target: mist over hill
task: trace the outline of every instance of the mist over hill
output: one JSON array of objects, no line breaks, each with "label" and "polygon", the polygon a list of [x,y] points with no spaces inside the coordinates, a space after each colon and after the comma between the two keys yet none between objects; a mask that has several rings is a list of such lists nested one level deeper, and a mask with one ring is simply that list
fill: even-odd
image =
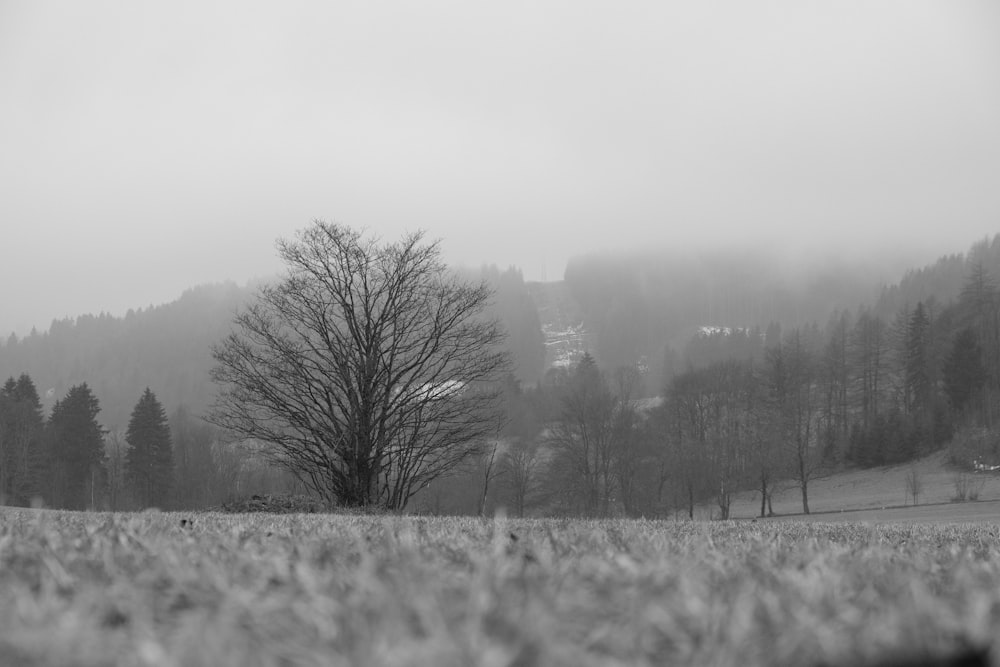
[{"label": "mist over hill", "polygon": [[[647,393],[654,394],[661,390],[667,365],[684,366],[683,349],[702,326],[727,327],[748,331],[777,323],[785,327],[825,323],[836,313],[870,307],[887,317],[920,301],[945,303],[957,296],[972,266],[980,263],[992,276],[1000,276],[1000,235],[975,243],[967,253],[947,254],[928,266],[906,269],[891,262],[861,262],[835,258],[794,266],[763,253],[720,252],[689,255],[662,253],[585,255],[570,261],[563,281],[526,283],[518,269],[492,266],[459,270],[464,277],[486,280],[496,291],[492,311],[507,327],[516,378],[528,385],[540,381],[548,368],[567,364],[586,350],[594,354],[602,367],[639,366],[647,377]],[[146,386],[158,395],[168,413],[182,405],[202,415],[214,399],[215,389],[209,378],[212,346],[228,332],[234,312],[253,297],[257,286],[229,282],[192,288],[171,303],[130,311],[122,317],[101,314],[54,321],[49,329],[20,338],[13,335],[0,345],[0,379],[26,372],[36,381],[46,411],[75,384],[88,383],[101,403],[100,423],[110,429],[125,427],[134,404]]]},{"label": "mist over hill", "polygon": [[873,304],[887,282],[897,280],[906,267],[898,266],[898,260],[877,262],[830,257],[818,261],[793,263],[775,253],[722,251],[689,255],[679,252],[586,255],[571,260],[564,279],[579,309],[584,329],[596,339],[595,355],[603,366],[612,367],[641,363],[648,366],[656,383],[660,382],[668,349],[678,352],[704,326],[740,329],[766,328],[772,321],[788,327],[827,320],[835,311]]},{"label": "mist over hill", "polygon": [[21,339],[11,337],[0,349],[0,373],[4,378],[26,372],[35,380],[46,412],[74,385],[87,382],[100,402],[99,422],[107,429],[125,428],[132,409],[145,387],[149,387],[160,399],[168,413],[183,404],[196,413],[203,412],[215,395],[208,374],[212,364],[211,346],[228,332],[233,313],[251,297],[254,288],[226,283],[193,287],[172,303],[131,311],[122,317],[101,314],[54,321],[47,332],[35,332]]},{"label": "mist over hill", "polygon": [[876,304],[877,313],[888,316],[922,301],[940,304],[944,304],[957,298],[974,268],[982,267],[994,281],[1000,280],[1000,233],[991,238],[985,238],[974,243],[968,252],[945,255],[932,264],[908,270],[896,284],[886,286],[881,292]]},{"label": "mist over hill", "polygon": [[[255,297],[259,282],[242,286],[229,282],[191,288],[171,303],[130,311],[121,317],[104,314],[55,320],[46,332],[34,332],[22,338],[12,335],[0,347],[0,380],[25,373],[33,377],[47,414],[74,384],[87,383],[100,402],[99,422],[108,430],[125,428],[135,403],[147,386],[155,393],[169,415],[182,405],[195,415],[204,415],[215,399],[216,389],[209,376],[214,363],[211,348],[229,332],[235,312]],[[544,371],[544,344],[536,307],[519,270],[512,268],[502,271],[493,265],[476,270],[460,270],[468,278],[485,280],[496,292],[488,314],[499,318],[509,332],[507,344],[510,349],[515,377],[526,383],[538,382]]]}]

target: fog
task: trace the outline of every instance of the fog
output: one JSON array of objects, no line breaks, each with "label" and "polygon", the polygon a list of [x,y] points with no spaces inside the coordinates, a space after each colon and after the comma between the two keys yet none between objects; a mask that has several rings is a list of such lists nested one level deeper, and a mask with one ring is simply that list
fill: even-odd
[{"label": "fog", "polygon": [[1000,6],[990,2],[720,2],[635,4],[572,2],[441,3],[55,2],[0,2],[0,284],[0,332],[45,329],[53,318],[159,304],[202,282],[232,279],[241,282],[278,271],[273,242],[318,218],[366,228],[389,239],[419,227],[442,239],[446,258],[457,264],[518,265],[530,280],[559,280],[570,257],[586,253],[661,248],[675,254],[715,248],[771,250],[800,264],[816,254],[922,264],[1000,230]]}]

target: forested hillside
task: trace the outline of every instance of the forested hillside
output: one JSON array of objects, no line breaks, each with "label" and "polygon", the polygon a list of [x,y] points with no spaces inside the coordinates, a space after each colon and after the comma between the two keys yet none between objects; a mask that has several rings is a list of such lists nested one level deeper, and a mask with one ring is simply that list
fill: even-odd
[{"label": "forested hillside", "polygon": [[972,264],[1000,268],[1000,237],[976,243],[968,253],[945,255],[929,266],[907,269],[894,261],[884,263],[831,258],[793,266],[766,253],[720,252],[686,256],[680,253],[596,254],[574,258],[567,267],[565,281],[583,330],[592,342],[594,356],[605,367],[640,365],[649,369],[649,393],[661,392],[665,368],[678,368],[705,359],[701,343],[707,328],[762,332],[775,323],[787,328],[815,324],[822,326],[836,313],[871,307],[880,316],[891,318],[901,310],[922,301],[932,308],[957,298]]},{"label": "forested hillside", "polygon": [[214,391],[208,376],[212,363],[210,347],[228,331],[233,314],[252,294],[252,288],[226,283],[192,288],[174,302],[128,312],[124,317],[85,315],[76,318],[54,321],[47,332],[35,333],[18,340],[12,336],[0,349],[0,376],[7,377],[27,373],[37,385],[46,413],[71,386],[86,382],[100,401],[99,422],[107,429],[125,428],[134,405],[147,386],[160,397],[168,413],[183,404],[196,414],[201,414],[211,401]]},{"label": "forested hillside", "polygon": [[[99,422],[107,429],[124,428],[135,403],[147,386],[157,395],[169,415],[182,405],[193,415],[203,415],[214,399],[215,387],[208,376],[213,364],[211,349],[228,331],[235,311],[253,297],[256,287],[229,283],[201,286],[188,290],[174,302],[128,312],[123,318],[102,314],[54,321],[48,331],[19,338],[12,336],[0,348],[0,380],[27,373],[37,386],[46,414],[70,387],[86,382],[100,402]],[[516,375],[522,382],[535,383],[544,372],[544,346],[537,309],[518,269],[502,271],[491,265],[469,274],[490,284],[496,292],[489,314],[498,317],[509,331],[508,342]]]},{"label": "forested hillside", "polygon": [[[682,291],[676,310],[652,280],[653,267],[608,260],[568,277],[589,303],[581,321],[602,358],[585,355],[576,365],[549,370],[544,383],[529,391],[513,390],[508,404],[521,430],[508,429],[499,459],[488,456],[469,469],[464,478],[436,485],[421,500],[427,511],[461,513],[483,506],[506,506],[516,513],[587,515],[662,515],[673,509],[692,513],[696,502],[713,502],[716,516],[726,518],[735,492],[756,489],[762,516],[770,512],[769,501],[776,488],[798,488],[803,512],[809,513],[809,489],[815,480],[845,467],[868,467],[905,462],[947,446],[947,460],[967,471],[1000,465],[1000,254],[997,240],[906,275],[902,283],[848,302],[854,278],[787,289],[802,308],[737,302],[727,297],[721,317],[737,322],[782,313],[787,319],[762,326],[695,326],[715,314],[713,304],[697,305]],[[651,351],[674,344],[666,335],[677,330],[681,346],[670,377],[661,376],[660,397],[639,399],[642,343]],[[751,294],[760,281],[747,273],[740,294]],[[574,304],[564,304],[542,324],[574,311]],[[913,478],[912,493],[919,493],[919,479]]]},{"label": "forested hillside", "polygon": [[678,354],[701,326],[740,328],[766,327],[770,322],[779,322],[787,326],[826,321],[832,312],[870,302],[877,297],[882,281],[889,279],[884,267],[832,260],[795,268],[765,253],[718,252],[693,255],[674,253],[631,255],[593,255],[576,258],[568,265],[565,276],[570,291],[578,303],[586,330],[597,338],[595,355],[603,366],[614,367],[644,362],[650,367],[654,393],[661,390],[665,353],[669,345]]},{"label": "forested hillside", "polygon": [[[995,397],[1000,396],[1000,288],[1000,237],[906,274],[898,284],[881,286],[865,271],[829,265],[799,274],[797,281],[760,258],[669,262],[605,256],[575,260],[562,283],[526,284],[519,270],[487,266],[461,275],[487,281],[496,291],[489,309],[508,329],[513,374],[506,390],[509,422],[488,457],[427,488],[418,499],[417,509],[464,513],[502,506],[523,513],[657,513],[713,497],[723,514],[734,491],[756,485],[765,501],[777,479],[797,478],[803,487],[822,470],[845,464],[866,466],[902,461],[943,445],[957,433],[951,448],[967,463],[1000,460],[991,431],[1000,418]],[[137,401],[149,387],[170,417],[177,478],[175,496],[192,506],[219,501],[219,488],[230,494],[268,486],[267,473],[252,453],[217,449],[211,428],[200,421],[217,391],[209,378],[213,347],[229,330],[234,312],[253,297],[254,289],[229,283],[193,288],[172,303],[129,312],[125,317],[87,316],[54,322],[50,330],[0,344],[0,377],[20,378],[6,389],[5,400],[28,406],[37,429],[59,401],[72,408],[74,395],[107,431],[102,468],[112,492],[121,477],[124,432]],[[35,487],[30,460],[0,481],[0,491],[27,503]],[[597,468],[578,470],[577,432],[605,433],[601,441],[587,444],[601,459]],[[86,479],[65,504],[88,506]],[[35,411],[28,377],[37,387],[41,410]]]},{"label": "forested hillside", "polygon": [[488,315],[499,318],[507,332],[507,347],[511,355],[512,371],[515,377],[523,383],[534,384],[542,378],[545,368],[545,343],[537,305],[534,296],[528,288],[519,269],[512,267],[502,271],[493,264],[482,268],[477,272],[469,272],[469,280],[483,280],[493,288],[494,296]]},{"label": "forested hillside", "polygon": [[994,277],[1000,277],[1000,233],[991,239],[984,239],[973,244],[969,252],[942,256],[934,263],[928,266],[907,271],[898,283],[885,287],[882,291],[876,305],[877,312],[883,315],[891,315],[910,304],[919,302],[943,304],[950,302],[959,296],[967,278],[974,267],[981,266],[989,270]]}]

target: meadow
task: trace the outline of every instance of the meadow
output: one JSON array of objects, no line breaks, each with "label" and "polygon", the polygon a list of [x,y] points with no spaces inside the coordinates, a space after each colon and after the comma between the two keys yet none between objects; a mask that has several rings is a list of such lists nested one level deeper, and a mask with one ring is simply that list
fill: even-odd
[{"label": "meadow", "polygon": [[918,525],[846,523],[521,520],[379,516],[143,513],[107,514],[0,510],[0,664],[9,665],[562,665],[859,665],[989,648],[1000,627],[1000,527],[990,523]]},{"label": "meadow", "polygon": [[[907,478],[914,473],[919,481],[918,507],[925,505],[954,505],[939,512],[941,520],[958,521],[1000,520],[1000,512],[988,517],[983,508],[973,509],[977,502],[954,503],[959,484],[964,484],[968,493],[976,495],[966,500],[1000,502],[1000,473],[972,473],[949,464],[947,451],[939,451],[909,463],[874,468],[839,470],[828,476],[820,476],[809,484],[810,510],[821,520],[830,520],[831,516],[842,511],[851,512],[866,511],[857,515],[857,520],[897,521],[897,517],[907,517],[907,512],[882,512],[883,508],[913,507],[914,500],[908,488]],[[793,480],[783,480],[776,485],[772,507],[778,517],[791,517],[802,513],[801,493]],[[753,518],[760,514],[760,493],[755,490],[745,490],[734,495],[730,509],[732,518]],[[719,513],[713,502],[696,506],[695,518],[707,520]]]}]

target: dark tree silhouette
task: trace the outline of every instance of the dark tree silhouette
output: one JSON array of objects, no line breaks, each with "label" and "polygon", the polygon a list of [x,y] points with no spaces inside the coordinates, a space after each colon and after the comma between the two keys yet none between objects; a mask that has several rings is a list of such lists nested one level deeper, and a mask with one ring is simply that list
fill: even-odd
[{"label": "dark tree silhouette", "polygon": [[907,412],[926,411],[931,407],[932,387],[929,365],[930,330],[931,324],[923,303],[919,302],[908,320],[906,332],[904,370],[905,384],[905,401],[904,408]]},{"label": "dark tree silhouette", "polygon": [[981,388],[986,380],[986,373],[983,367],[982,352],[978,343],[976,333],[970,328],[965,328],[956,335],[952,348],[945,362],[943,371],[945,391],[952,407],[957,412],[962,412]]},{"label": "dark tree silhouette", "polygon": [[51,449],[51,472],[49,480],[49,492],[46,499],[52,506],[68,509],[95,508],[102,501],[104,484],[103,453],[103,430],[96,418],[100,411],[99,403],[87,384],[83,383],[70,388],[66,396],[54,405],[48,424],[48,436]]},{"label": "dark tree silhouette", "polygon": [[16,379],[10,377],[0,390],[0,504],[29,505],[34,498],[42,495],[46,461],[42,436],[44,422],[39,397],[32,379],[26,374],[22,374]]},{"label": "dark tree silhouette", "polygon": [[415,492],[477,452],[485,437],[495,432],[500,393],[499,380],[507,368],[507,355],[500,347],[505,337],[497,321],[482,317],[492,292],[484,283],[467,283],[454,276],[441,261],[438,243],[425,244],[419,231],[387,245],[341,225],[317,222],[292,241],[282,240],[277,246],[289,272],[279,284],[262,288],[255,303],[236,316],[235,331],[215,347],[213,377],[222,387],[211,421],[239,437],[265,442],[272,457],[330,503],[402,509]]},{"label": "dark tree silhouette", "polygon": [[163,507],[168,503],[174,471],[171,434],[165,411],[153,392],[147,387],[134,408],[126,432],[127,449],[125,465],[126,473],[136,500],[142,507]]}]

